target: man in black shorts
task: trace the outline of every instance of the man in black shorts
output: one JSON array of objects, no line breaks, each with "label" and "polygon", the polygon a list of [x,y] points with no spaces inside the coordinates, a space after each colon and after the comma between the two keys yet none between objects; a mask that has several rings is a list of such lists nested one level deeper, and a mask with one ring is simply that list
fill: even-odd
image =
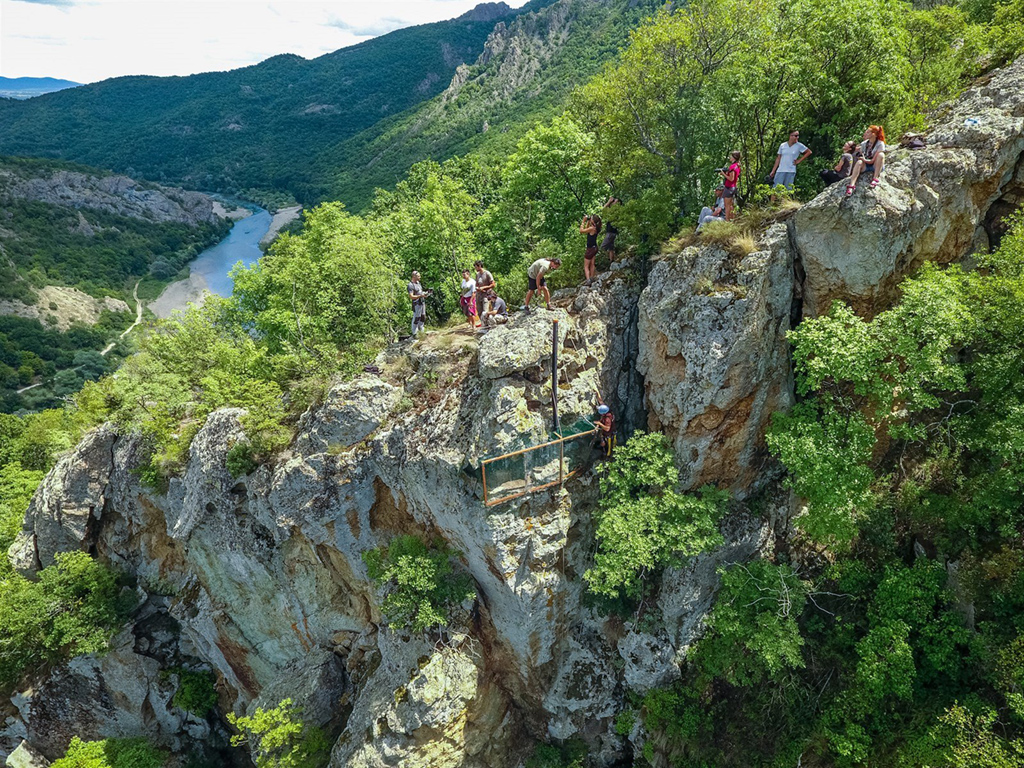
[{"label": "man in black shorts", "polygon": [[529,314],[529,305],[534,293],[538,291],[542,292],[545,298],[546,308],[550,309],[550,293],[545,283],[545,276],[548,272],[556,270],[561,266],[561,260],[556,258],[548,260],[543,258],[535,261],[528,269],[528,290],[524,302],[523,310]]}]

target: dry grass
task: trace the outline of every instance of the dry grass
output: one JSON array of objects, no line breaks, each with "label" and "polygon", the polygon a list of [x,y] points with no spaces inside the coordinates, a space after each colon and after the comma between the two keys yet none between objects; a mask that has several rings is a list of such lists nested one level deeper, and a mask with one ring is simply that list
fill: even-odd
[{"label": "dry grass", "polygon": [[745,230],[731,239],[725,247],[734,255],[744,258],[757,250],[757,243],[752,230]]}]

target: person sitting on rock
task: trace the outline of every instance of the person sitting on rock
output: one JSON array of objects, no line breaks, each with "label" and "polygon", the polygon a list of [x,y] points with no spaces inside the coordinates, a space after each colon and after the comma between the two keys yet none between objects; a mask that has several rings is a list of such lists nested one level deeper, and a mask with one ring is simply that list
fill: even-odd
[{"label": "person sitting on rock", "polygon": [[821,178],[827,187],[849,177],[851,175],[855,161],[853,152],[856,148],[856,143],[852,141],[848,141],[843,146],[841,158],[833,169],[827,169],[820,172]]},{"label": "person sitting on rock", "polygon": [[602,227],[602,220],[597,214],[584,217],[579,229],[580,234],[586,234],[586,249],[584,255],[584,272],[586,284],[590,285],[596,274],[595,262],[598,251],[597,239]]},{"label": "person sitting on rock", "polygon": [[476,282],[472,278],[469,270],[463,270],[462,275],[463,279],[461,285],[460,306],[469,323],[471,328],[477,328],[480,324],[477,314],[476,301]]},{"label": "person sitting on rock", "polygon": [[884,167],[886,147],[884,129],[879,125],[870,125],[863,135],[863,140],[860,146],[861,157],[855,163],[852,174],[846,188],[846,196],[852,195],[855,190],[858,179],[864,173],[872,174],[871,188],[877,187],[880,182],[880,175]]},{"label": "person sitting on rock", "polygon": [[528,314],[530,310],[530,303],[534,293],[539,291],[543,293],[545,300],[546,308],[550,310],[550,293],[545,283],[545,277],[549,272],[559,269],[562,261],[558,258],[548,259],[541,258],[532,263],[528,270],[528,290],[525,296],[523,310]]},{"label": "person sitting on rock", "polygon": [[501,298],[493,291],[488,291],[486,298],[489,303],[489,309],[483,313],[482,318],[485,328],[493,327],[499,325],[507,323],[508,319],[508,309],[505,301]]},{"label": "person sitting on rock", "polygon": [[724,186],[719,186],[715,191],[715,200],[714,207],[704,206],[700,213],[698,221],[697,231],[700,232],[704,225],[710,221],[725,221],[724,209],[725,211]]}]

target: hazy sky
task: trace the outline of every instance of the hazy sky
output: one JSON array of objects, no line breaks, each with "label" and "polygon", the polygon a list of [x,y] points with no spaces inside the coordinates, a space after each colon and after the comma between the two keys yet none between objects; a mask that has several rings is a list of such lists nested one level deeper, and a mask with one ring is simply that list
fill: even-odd
[{"label": "hazy sky", "polygon": [[[279,53],[294,53],[310,58],[401,27],[456,17],[478,4],[479,0],[267,0],[0,0],[0,77],[46,76],[86,82],[127,74],[180,75],[245,66]],[[526,0],[505,0],[509,6],[520,7]]]}]

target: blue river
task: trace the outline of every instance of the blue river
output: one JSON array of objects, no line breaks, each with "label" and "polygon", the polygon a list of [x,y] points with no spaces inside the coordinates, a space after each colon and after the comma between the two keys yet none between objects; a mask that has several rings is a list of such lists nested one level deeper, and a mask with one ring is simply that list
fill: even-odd
[{"label": "blue river", "polygon": [[258,260],[262,254],[259,245],[260,241],[269,230],[272,220],[271,214],[263,209],[258,209],[254,214],[236,222],[227,237],[217,244],[203,251],[190,265],[190,271],[203,277],[210,291],[224,297],[230,296],[233,288],[233,280],[228,276],[231,269],[240,261],[247,266]]}]

